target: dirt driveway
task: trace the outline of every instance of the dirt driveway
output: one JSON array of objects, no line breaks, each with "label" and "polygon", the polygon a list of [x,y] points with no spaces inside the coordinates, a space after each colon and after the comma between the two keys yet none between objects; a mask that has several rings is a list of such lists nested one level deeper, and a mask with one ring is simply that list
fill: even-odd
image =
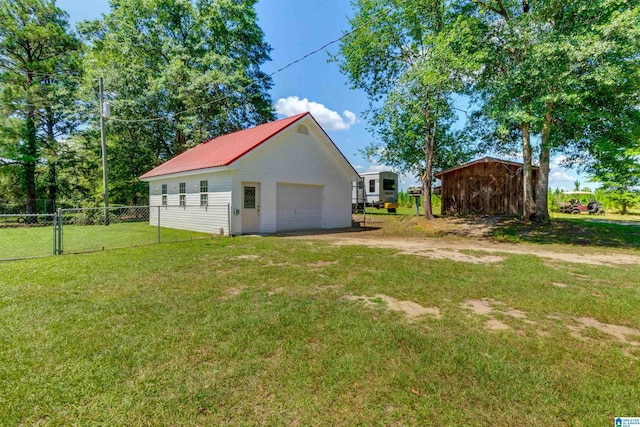
[{"label": "dirt driveway", "polygon": [[543,245],[524,243],[501,243],[489,237],[493,229],[498,226],[501,219],[496,217],[489,217],[469,219],[437,219],[433,221],[425,221],[422,217],[386,217],[370,219],[366,227],[362,227],[335,231],[288,233],[282,237],[300,239],[315,239],[329,242],[335,245],[352,245],[369,247],[394,249],[402,253],[433,258],[475,263],[490,263],[503,261],[505,254],[532,255],[560,262],[596,265],[617,265],[640,264],[640,254],[603,247],[586,249],[569,245]]}]

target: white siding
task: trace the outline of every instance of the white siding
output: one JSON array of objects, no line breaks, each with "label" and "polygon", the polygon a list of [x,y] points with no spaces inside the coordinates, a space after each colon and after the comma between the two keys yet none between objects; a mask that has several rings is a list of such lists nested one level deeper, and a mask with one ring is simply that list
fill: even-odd
[{"label": "white siding", "polygon": [[[150,206],[162,206],[162,184],[167,184],[167,206],[157,210],[151,207],[150,225],[157,225],[160,218],[161,227],[189,230],[214,234],[218,234],[221,227],[226,235],[230,234],[229,226],[230,218],[229,206],[231,202],[231,173],[226,171],[186,175],[182,177],[176,176],[168,178],[164,177],[152,178],[149,183],[150,199]],[[200,180],[208,180],[208,206],[200,207]],[[182,181],[186,184],[185,195],[186,206],[179,206],[179,185]]]},{"label": "white siding", "polygon": [[[261,184],[260,205],[260,232],[265,233],[274,233],[277,229],[277,184],[281,183],[324,186],[322,228],[336,228],[349,227],[351,223],[351,182],[356,179],[355,173],[342,155],[311,118],[307,117],[272,138],[232,165],[237,169],[233,176],[233,188],[232,209],[241,209],[242,182],[256,182]],[[235,215],[232,227],[235,233],[241,233],[241,224]],[[309,135],[300,134],[297,130],[299,124],[305,124],[309,131]]]},{"label": "white siding", "polygon": [[216,205],[203,207],[197,206],[155,206],[150,208],[150,225],[157,226],[159,222],[161,227],[168,228],[194,231],[211,234],[220,234],[221,228],[224,235],[229,235],[229,205]]},{"label": "white siding", "polygon": [[[259,229],[261,233],[274,233],[278,229],[277,214],[277,184],[290,184],[314,186],[322,189],[322,199],[319,206],[313,204],[313,212],[309,211],[309,223],[325,228],[341,228],[351,226],[351,186],[357,175],[350,165],[312,118],[305,117],[270,139],[231,165],[218,171],[193,172],[149,179],[150,205],[159,207],[162,203],[161,184],[168,184],[167,206],[179,206],[179,182],[186,182],[186,202],[188,209],[167,210],[166,218],[162,220],[162,226],[217,233],[220,228],[224,228],[226,234],[242,234],[242,184],[248,182],[260,184],[260,224]],[[204,209],[199,206],[200,199],[199,182],[204,179],[209,180],[209,209]],[[308,134],[299,133],[297,127],[302,124],[306,126]],[[152,214],[150,222],[157,224]]]}]

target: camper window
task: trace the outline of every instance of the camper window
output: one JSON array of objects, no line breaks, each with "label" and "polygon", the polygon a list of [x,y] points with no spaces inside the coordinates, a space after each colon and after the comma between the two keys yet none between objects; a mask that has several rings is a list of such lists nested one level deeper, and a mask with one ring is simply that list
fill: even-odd
[{"label": "camper window", "polygon": [[371,193],[375,192],[375,181],[376,180],[372,179],[370,180],[369,181],[369,192]]},{"label": "camper window", "polygon": [[383,182],[383,189],[386,191],[395,191],[396,187],[396,183],[395,180],[389,179],[384,179]]}]

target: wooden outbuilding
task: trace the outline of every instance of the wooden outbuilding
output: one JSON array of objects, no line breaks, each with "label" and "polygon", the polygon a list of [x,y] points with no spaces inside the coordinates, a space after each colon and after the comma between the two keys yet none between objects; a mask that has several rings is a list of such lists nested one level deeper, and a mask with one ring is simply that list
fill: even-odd
[{"label": "wooden outbuilding", "polygon": [[[523,215],[523,164],[516,162],[489,157],[479,159],[436,173],[435,177],[441,180],[442,215],[494,214],[504,214]],[[537,181],[539,168],[533,167],[533,183]]]}]

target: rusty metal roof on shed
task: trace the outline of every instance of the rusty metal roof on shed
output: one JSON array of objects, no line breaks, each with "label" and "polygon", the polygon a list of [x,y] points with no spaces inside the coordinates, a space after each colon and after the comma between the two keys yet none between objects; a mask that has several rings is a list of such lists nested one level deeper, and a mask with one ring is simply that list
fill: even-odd
[{"label": "rusty metal roof on shed", "polygon": [[[437,172],[434,176],[439,179],[444,175],[451,172],[468,167],[474,165],[484,163],[497,163],[519,167],[523,167],[523,163],[500,159],[487,156],[476,160],[472,161],[450,168]],[[533,169],[540,169],[536,166],[533,166]]]}]

